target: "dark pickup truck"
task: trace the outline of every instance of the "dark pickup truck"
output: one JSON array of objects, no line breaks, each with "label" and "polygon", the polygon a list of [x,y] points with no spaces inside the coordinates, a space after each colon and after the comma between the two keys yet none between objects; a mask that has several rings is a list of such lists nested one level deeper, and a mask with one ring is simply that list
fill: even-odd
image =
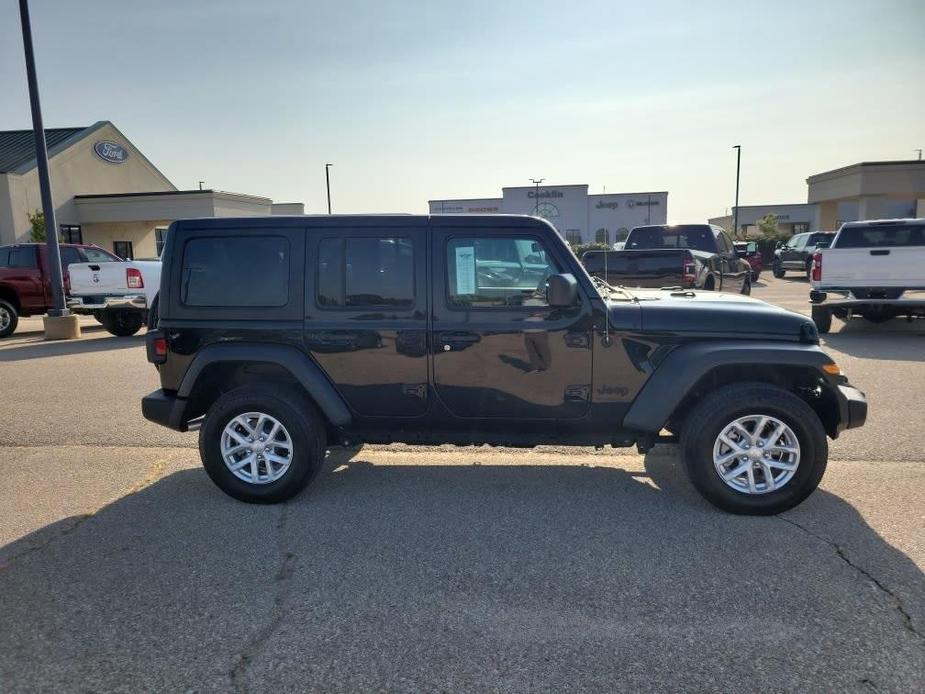
[{"label": "dark pickup truck", "polygon": [[199,448],[206,473],[227,494],[247,502],[280,502],[300,492],[321,470],[327,447],[363,443],[637,446],[643,453],[659,442],[678,442],[693,485],[711,502],[734,513],[774,514],[798,504],[816,488],[826,467],[828,438],[865,423],[867,402],[819,346],[816,328],[808,318],[744,296],[707,292],[618,289],[588,275],[551,224],[531,216],[319,216],[186,220],[171,224],[164,253],[158,326],[146,334],[148,360],[158,366],[161,388],[142,399],[142,412],[147,419],[182,432],[199,425]]},{"label": "dark pickup truck", "polygon": [[582,257],[582,261],[589,273],[613,285],[632,287],[664,287],[697,288],[750,294],[752,270],[747,260],[740,258],[726,232],[719,227],[705,224],[684,224],[680,225],[647,225],[633,228],[627,237],[623,251],[588,251]]}]

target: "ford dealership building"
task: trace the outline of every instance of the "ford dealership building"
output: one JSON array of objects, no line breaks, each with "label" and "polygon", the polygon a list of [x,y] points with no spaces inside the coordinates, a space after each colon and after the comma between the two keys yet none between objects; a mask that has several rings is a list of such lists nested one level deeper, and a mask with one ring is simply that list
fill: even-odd
[{"label": "ford dealership building", "polygon": [[622,240],[632,227],[647,224],[663,224],[667,222],[667,192],[617,193],[589,194],[587,184],[580,185],[504,187],[500,198],[429,200],[429,213],[496,214],[517,214],[538,215],[552,223],[563,237],[572,244],[593,242],[612,243]]}]

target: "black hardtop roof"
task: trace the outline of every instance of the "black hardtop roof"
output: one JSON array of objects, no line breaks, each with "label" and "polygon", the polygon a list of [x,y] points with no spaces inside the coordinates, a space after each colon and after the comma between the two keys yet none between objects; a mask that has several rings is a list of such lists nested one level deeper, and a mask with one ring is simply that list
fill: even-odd
[{"label": "black hardtop roof", "polygon": [[204,229],[240,228],[244,227],[257,228],[351,228],[374,227],[418,227],[423,228],[427,226],[506,229],[517,228],[531,229],[544,228],[554,231],[553,227],[544,220],[526,215],[472,214],[435,214],[431,215],[383,214],[322,215],[279,215],[244,217],[223,217],[195,218],[178,220],[172,224],[187,228]]}]

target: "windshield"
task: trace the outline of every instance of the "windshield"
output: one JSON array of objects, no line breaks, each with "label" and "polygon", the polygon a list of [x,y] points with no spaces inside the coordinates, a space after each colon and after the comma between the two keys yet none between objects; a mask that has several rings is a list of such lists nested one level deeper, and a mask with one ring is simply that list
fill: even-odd
[{"label": "windshield", "polygon": [[630,233],[627,239],[625,248],[629,250],[671,248],[691,249],[712,252],[716,251],[716,244],[711,227],[704,225],[678,225],[676,226],[656,226],[636,227]]}]

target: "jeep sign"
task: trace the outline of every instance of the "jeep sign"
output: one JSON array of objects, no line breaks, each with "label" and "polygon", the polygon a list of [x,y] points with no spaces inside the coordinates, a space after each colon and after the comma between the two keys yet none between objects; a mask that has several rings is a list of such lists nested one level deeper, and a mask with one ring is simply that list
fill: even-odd
[{"label": "jeep sign", "polygon": [[93,149],[98,156],[105,161],[115,164],[120,164],[127,160],[128,156],[127,150],[122,146],[116,143],[109,141],[99,141],[94,144]]}]

